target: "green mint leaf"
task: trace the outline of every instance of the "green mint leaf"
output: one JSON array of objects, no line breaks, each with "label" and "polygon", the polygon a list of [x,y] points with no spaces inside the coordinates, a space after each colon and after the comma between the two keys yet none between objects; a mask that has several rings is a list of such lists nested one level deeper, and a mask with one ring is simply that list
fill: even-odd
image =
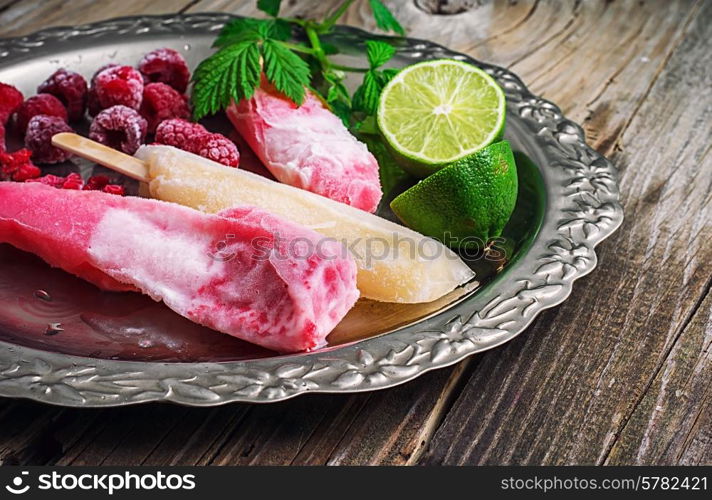
[{"label": "green mint leaf", "polygon": [[341,80],[337,79],[331,75],[324,75],[326,80],[330,83],[326,96],[326,101],[333,113],[337,115],[342,121],[346,127],[350,126],[351,109],[349,92]]},{"label": "green mint leaf", "polygon": [[379,175],[382,189],[385,196],[389,195],[393,189],[399,186],[409,178],[409,175],[402,170],[397,163],[388,149],[378,135],[374,135],[362,133],[357,136],[361,141],[365,142],[369,150],[377,160],[379,167]]},{"label": "green mint leaf", "polygon": [[374,18],[378,27],[379,28],[384,31],[392,31],[402,36],[405,36],[405,31],[394,16],[387,7],[383,4],[381,0],[369,0],[369,3],[373,12]]},{"label": "green mint leaf", "polygon": [[360,135],[364,134],[377,135],[379,134],[376,117],[372,115],[368,115],[363,120],[356,122],[352,128],[352,130],[355,134]]},{"label": "green mint leaf", "polygon": [[289,22],[282,19],[276,19],[272,21],[272,27],[269,38],[271,38],[282,41],[288,41],[292,36],[292,26]]},{"label": "green mint leaf", "polygon": [[260,64],[260,52],[257,44],[250,41],[244,41],[239,43],[225,47],[200,63],[193,76],[194,84],[191,98],[193,106],[193,112],[195,119],[199,119],[207,115],[215,113],[224,109],[229,105],[231,100],[238,100],[250,98],[259,84],[261,71]]},{"label": "green mint leaf", "polygon": [[383,85],[384,86],[392,80],[392,78],[396,76],[400,71],[400,69],[396,68],[387,68],[389,69],[385,69],[380,72],[381,81]]},{"label": "green mint leaf", "polygon": [[264,70],[268,80],[274,84],[278,91],[294,101],[297,105],[301,105],[304,99],[305,93],[305,87],[309,85],[310,81],[310,72],[309,67],[306,62],[278,41],[272,40],[265,40],[262,46],[262,52],[264,59]]},{"label": "green mint leaf", "polygon": [[261,20],[250,18],[237,18],[227,23],[221,30],[218,36],[214,42],[212,47],[223,47],[227,45],[244,41],[256,41],[264,37],[259,32],[264,29],[263,25],[272,22],[267,20]]},{"label": "green mint leaf", "polygon": [[348,128],[350,125],[351,110],[347,103],[341,100],[337,100],[330,104],[331,111],[340,118],[344,125]]},{"label": "green mint leaf", "polygon": [[350,98],[348,90],[342,82],[337,80],[332,80],[327,77],[327,79],[331,84],[328,90],[326,99],[328,104],[341,100],[348,102]]},{"label": "green mint leaf", "polygon": [[369,70],[364,76],[363,84],[355,91],[353,98],[353,106],[354,110],[363,112],[369,115],[373,115],[377,111],[380,94],[383,87],[379,80],[377,72],[373,70]]},{"label": "green mint leaf", "polygon": [[281,0],[258,0],[257,5],[258,9],[264,12],[273,17],[277,17],[280,9]]},{"label": "green mint leaf", "polygon": [[371,69],[375,69],[381,66],[390,60],[395,53],[395,48],[389,44],[378,40],[366,40],[367,56]]}]

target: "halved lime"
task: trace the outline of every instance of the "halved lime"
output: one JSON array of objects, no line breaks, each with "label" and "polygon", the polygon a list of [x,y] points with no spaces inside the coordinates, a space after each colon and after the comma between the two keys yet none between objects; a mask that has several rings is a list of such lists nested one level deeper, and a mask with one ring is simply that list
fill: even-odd
[{"label": "halved lime", "polygon": [[500,236],[515,207],[518,193],[518,177],[512,151],[507,141],[499,141],[440,170],[399,195],[391,203],[392,210],[407,226],[421,233],[438,239],[449,246],[457,247],[478,246],[482,248],[492,239]]},{"label": "halved lime", "polygon": [[476,66],[456,60],[434,60],[420,63],[404,68],[384,88],[380,97],[377,118],[379,128],[383,136],[404,168],[414,175],[424,177],[455,161],[472,154],[502,137],[505,123],[505,96],[498,84],[487,74]]}]

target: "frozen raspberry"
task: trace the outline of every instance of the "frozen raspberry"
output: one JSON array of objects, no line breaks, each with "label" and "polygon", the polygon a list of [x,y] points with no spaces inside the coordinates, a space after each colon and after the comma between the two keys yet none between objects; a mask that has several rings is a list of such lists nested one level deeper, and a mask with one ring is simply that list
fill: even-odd
[{"label": "frozen raspberry", "polygon": [[6,124],[11,115],[20,107],[24,100],[23,94],[13,86],[6,84],[0,82],[0,124]]},{"label": "frozen raspberry", "polygon": [[92,117],[96,116],[102,109],[100,104],[95,90],[90,88],[87,94],[87,110],[88,114]]},{"label": "frozen raspberry", "polygon": [[186,119],[190,117],[190,111],[188,106],[186,97],[171,87],[163,83],[149,83],[144,89],[142,104],[140,110],[141,115],[148,121],[148,133],[154,133],[158,124],[165,120],[177,118]]},{"label": "frozen raspberry", "polygon": [[61,186],[62,189],[82,190],[84,183],[82,178],[79,174],[75,173],[70,173],[65,179]]},{"label": "frozen raspberry", "polygon": [[203,126],[199,124],[180,119],[171,119],[163,121],[159,124],[156,130],[155,139],[157,143],[176,147],[182,149],[191,151],[195,148],[188,148],[188,145],[195,143],[198,137],[209,133]]},{"label": "frozen raspberry", "polygon": [[122,105],[134,109],[139,109],[141,104],[144,84],[141,74],[135,69],[129,66],[112,66],[100,72],[95,76],[94,81],[93,89],[96,94],[96,100],[101,109],[105,109],[115,105]]},{"label": "frozen raspberry", "polygon": [[96,141],[129,154],[134,154],[145,139],[147,128],[147,121],[139,115],[137,111],[122,105],[117,105],[104,110],[95,117],[90,127],[89,137]]},{"label": "frozen raspberry", "polygon": [[96,80],[99,74],[105,70],[118,67],[122,66],[116,63],[107,63],[96,70],[92,77],[90,81],[92,87],[96,84]]},{"label": "frozen raspberry", "polygon": [[36,178],[27,180],[24,182],[35,182],[51,186],[57,188],[61,188],[67,178],[49,174]]},{"label": "frozen raspberry", "polygon": [[125,195],[125,191],[124,187],[119,185],[113,184],[108,184],[101,190],[106,193],[113,194],[121,196]]},{"label": "frozen raspberry", "polygon": [[4,125],[0,123],[0,153],[1,153],[6,151],[5,140],[6,134],[5,127]]},{"label": "frozen raspberry", "polygon": [[98,75],[103,71],[112,68],[120,66],[115,63],[108,63],[97,70],[92,77],[90,87],[87,93],[87,109],[90,116],[95,116],[103,109],[100,104],[97,95],[95,87],[96,87],[96,80]]},{"label": "frozen raspberry", "polygon": [[172,49],[166,48],[161,48],[148,53],[142,58],[138,65],[138,68],[144,78],[145,83],[160,82],[167,84],[182,94],[186,91],[190,77],[190,73],[186,61],[180,53]]},{"label": "frozen raspberry", "polygon": [[83,188],[85,190],[102,190],[105,186],[109,184],[110,180],[108,176],[102,175],[96,175],[89,178],[86,182]]},{"label": "frozen raspberry", "polygon": [[66,70],[62,68],[53,73],[46,81],[39,85],[37,92],[51,94],[58,98],[66,107],[70,121],[74,121],[82,119],[86,108],[87,94],[87,83],[85,79],[77,73]]},{"label": "frozen raspberry", "polygon": [[6,180],[23,181],[38,177],[41,173],[39,169],[32,163],[31,159],[32,153],[26,149],[22,149],[12,153],[0,153],[0,180]]},{"label": "frozen raspberry", "polygon": [[56,97],[50,94],[43,93],[29,98],[19,108],[16,115],[16,126],[19,131],[24,134],[27,128],[28,123],[34,116],[41,115],[46,115],[60,118],[66,122],[68,117],[67,111],[62,102]]},{"label": "frozen raspberry", "polygon": [[46,115],[36,115],[28,122],[25,140],[25,144],[28,149],[32,151],[33,157],[38,163],[43,163],[50,164],[63,162],[73,155],[70,153],[51,145],[51,139],[55,134],[63,132],[73,132],[73,130],[62,118]]},{"label": "frozen raspberry", "polygon": [[192,152],[206,158],[227,166],[238,167],[240,156],[236,146],[233,142],[223,135],[210,133],[199,136],[195,142],[195,148]]}]

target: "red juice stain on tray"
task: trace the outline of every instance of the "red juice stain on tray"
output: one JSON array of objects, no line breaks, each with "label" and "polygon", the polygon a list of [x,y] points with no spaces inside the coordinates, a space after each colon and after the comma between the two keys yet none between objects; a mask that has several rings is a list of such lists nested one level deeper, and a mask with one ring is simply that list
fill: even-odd
[{"label": "red juice stain on tray", "polygon": [[177,362],[222,361],[260,358],[275,355],[270,351],[195,324],[173,312],[163,305],[137,293],[116,293],[104,292],[82,280],[57,269],[52,269],[37,257],[0,243],[0,340],[43,350],[81,356],[140,361],[172,361]]}]

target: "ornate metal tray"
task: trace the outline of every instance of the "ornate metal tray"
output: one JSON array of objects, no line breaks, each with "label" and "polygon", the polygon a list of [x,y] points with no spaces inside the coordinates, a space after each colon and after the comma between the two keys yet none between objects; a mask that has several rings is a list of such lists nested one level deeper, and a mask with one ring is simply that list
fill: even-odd
[{"label": "ornate metal tray", "polygon": [[[463,289],[442,302],[414,309],[394,309],[384,312],[377,303],[365,304],[330,337],[330,347],[308,354],[279,356],[224,336],[207,333],[137,294],[106,294],[5,245],[0,245],[0,395],[70,406],[110,406],[162,400],[191,405],[215,405],[233,401],[266,402],[282,400],[308,392],[350,392],[376,390],[403,383],[427,371],[456,363],[464,357],[501,345],[522,332],[541,311],[561,303],[569,295],[574,280],[592,271],[596,265],[595,246],[619,226],[623,217],[613,165],[587,145],[581,127],[565,118],[557,106],[530,93],[517,76],[502,68],[480,62],[427,41],[408,39],[399,41],[395,67],[421,60],[444,57],[470,61],[488,71],[504,88],[508,99],[507,138],[515,148],[521,181],[520,200],[510,230],[514,253],[497,275],[479,274],[485,281],[477,290]],[[12,83],[31,96],[37,84],[58,67],[67,67],[88,76],[111,59],[132,65],[144,52],[166,45],[182,51],[193,67],[207,54],[216,32],[231,16],[224,14],[198,14],[183,16],[122,18],[89,25],[45,30],[26,37],[0,40],[0,81]],[[341,49],[347,64],[363,64],[364,31],[343,27],[330,40]]]}]

